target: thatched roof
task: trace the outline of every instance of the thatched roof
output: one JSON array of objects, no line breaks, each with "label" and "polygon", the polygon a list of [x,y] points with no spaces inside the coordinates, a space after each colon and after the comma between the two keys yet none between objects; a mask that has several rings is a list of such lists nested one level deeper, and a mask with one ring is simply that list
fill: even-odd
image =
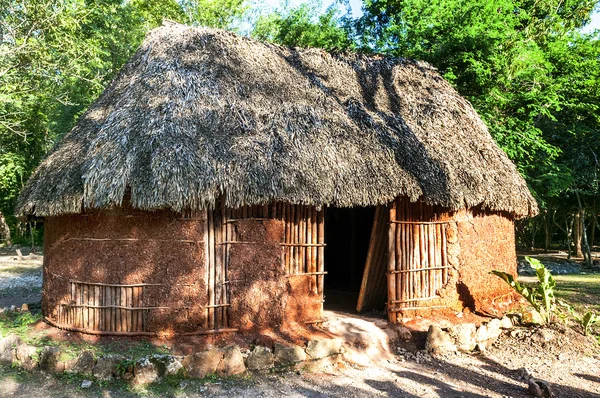
[{"label": "thatched roof", "polygon": [[535,214],[538,208],[524,181],[506,155],[497,146],[473,108],[431,66],[423,62],[356,55],[333,55],[318,49],[292,49],[260,42],[220,30],[171,24],[150,31],[140,48],[98,99],[46,157],[23,190],[18,205],[18,213],[42,216],[81,212],[84,208],[101,208],[121,204],[127,191],[131,194],[131,205],[141,209],[199,209],[213,206],[216,197],[224,193],[229,206],[277,201],[318,205],[363,206],[387,203],[400,194],[415,200],[423,195],[426,201],[455,209],[477,206],[511,213],[518,217]]}]

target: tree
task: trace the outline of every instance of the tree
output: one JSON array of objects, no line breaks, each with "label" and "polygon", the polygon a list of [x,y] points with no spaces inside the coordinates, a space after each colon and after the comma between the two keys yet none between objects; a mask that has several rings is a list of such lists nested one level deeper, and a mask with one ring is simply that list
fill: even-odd
[{"label": "tree", "polygon": [[[535,1],[521,0],[471,1],[461,0],[435,1],[415,0],[366,0],[363,7],[364,15],[356,24],[356,37],[363,48],[393,55],[426,60],[435,66],[474,106],[486,123],[493,137],[515,163],[528,182],[542,209],[542,214],[537,220],[525,221],[533,240],[538,223],[545,222],[546,242],[550,239],[549,216],[554,216],[557,209],[581,220],[584,216],[585,202],[598,194],[597,185],[599,128],[600,68],[599,35],[580,35],[576,30],[589,21],[591,13],[597,5],[597,0],[549,0]],[[577,247],[581,237],[585,238],[585,220],[576,239]],[[582,209],[577,206],[575,194],[581,195]]]},{"label": "tree", "polygon": [[334,5],[330,6],[323,14],[320,10],[322,3],[314,2],[312,3],[304,3],[294,8],[287,7],[282,10],[277,10],[272,13],[260,15],[255,22],[251,35],[256,38],[288,46],[309,47],[316,47],[328,50],[343,50],[356,48],[350,36],[349,21],[348,17],[342,16],[340,10]]},{"label": "tree", "polygon": [[47,151],[59,137],[71,129],[77,119],[98,96],[139,45],[148,30],[160,25],[165,17],[176,21],[222,27],[227,27],[240,17],[245,9],[243,0],[214,1],[206,0],[181,1],[175,0],[0,0],[0,231],[6,231],[6,224],[14,226],[16,221],[13,215],[14,202],[25,182]]}]

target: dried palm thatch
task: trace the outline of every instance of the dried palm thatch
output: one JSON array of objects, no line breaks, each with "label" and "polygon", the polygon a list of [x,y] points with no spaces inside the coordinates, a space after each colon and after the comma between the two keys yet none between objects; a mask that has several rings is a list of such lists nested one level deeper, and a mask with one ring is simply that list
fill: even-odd
[{"label": "dried palm thatch", "polygon": [[431,66],[423,62],[356,55],[333,55],[317,49],[292,49],[260,42],[220,30],[171,24],[152,30],[136,53],[73,129],[52,150],[28,182],[18,202],[18,213],[45,216],[80,212],[85,208],[102,208],[121,204],[126,192],[130,190],[132,206],[142,209],[170,208],[174,210],[210,208],[221,193],[231,207],[277,201],[314,205],[363,206],[387,203],[401,195],[454,209],[477,206],[511,213],[517,217],[536,214],[538,208],[525,183],[506,155],[499,149],[471,105],[454,90]]}]

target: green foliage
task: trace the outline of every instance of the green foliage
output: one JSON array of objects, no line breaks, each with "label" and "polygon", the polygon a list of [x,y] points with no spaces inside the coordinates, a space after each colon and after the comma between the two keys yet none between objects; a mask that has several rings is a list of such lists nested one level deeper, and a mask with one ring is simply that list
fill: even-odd
[{"label": "green foliage", "polygon": [[321,13],[321,3],[316,1],[311,3],[304,3],[294,8],[287,7],[282,10],[278,10],[266,15],[260,15],[255,22],[251,35],[259,39],[289,46],[308,47],[316,47],[328,50],[338,50],[353,49],[356,45],[351,39],[347,25],[348,19],[342,16],[339,9],[334,5],[330,6],[325,12]]},{"label": "green foliage", "polygon": [[186,16],[185,22],[189,24],[221,28],[231,28],[235,22],[242,18],[249,8],[245,0],[185,0],[181,2],[182,8]]},{"label": "green foliage", "polygon": [[164,18],[186,23],[226,28],[241,18],[246,9],[243,0],[191,0],[187,1],[169,0],[0,0],[0,213],[4,213],[13,232],[17,221],[13,215],[14,202],[29,176],[58,138],[70,130],[77,119],[98,96],[139,45],[148,30],[160,25]]},{"label": "green foliage", "polygon": [[33,324],[43,318],[41,314],[33,314],[29,312],[20,312],[11,311],[0,314],[0,333],[4,336],[11,334],[15,334],[22,338],[26,337],[27,333],[30,331]]},{"label": "green foliage", "polygon": [[542,317],[543,323],[547,324],[553,321],[556,308],[556,301],[554,291],[556,284],[550,271],[549,272],[539,260],[528,257],[526,259],[530,265],[536,272],[538,282],[535,288],[524,285],[518,282],[513,275],[501,271],[495,270],[490,272],[499,277],[512,287],[518,293],[523,296]]},{"label": "green foliage", "polygon": [[488,126],[492,135],[524,175],[542,206],[554,198],[565,199],[573,188],[591,195],[597,195],[598,152],[600,148],[600,61],[600,35],[582,35],[576,30],[589,21],[591,13],[597,5],[597,0],[545,0],[533,2],[526,0],[400,0],[365,0],[363,4],[364,15],[355,23],[355,37],[364,49],[428,61],[434,65],[459,91],[471,101]]},{"label": "green foliage", "polygon": [[129,359],[127,359],[117,363],[116,368],[117,373],[121,378],[125,373],[129,372],[133,372],[133,369],[135,365],[135,360]]},{"label": "green foliage", "polygon": [[600,317],[592,311],[588,311],[581,315],[570,305],[559,299],[559,304],[566,308],[571,316],[572,316],[581,328],[584,335],[589,335],[593,326],[598,323],[600,323]]}]

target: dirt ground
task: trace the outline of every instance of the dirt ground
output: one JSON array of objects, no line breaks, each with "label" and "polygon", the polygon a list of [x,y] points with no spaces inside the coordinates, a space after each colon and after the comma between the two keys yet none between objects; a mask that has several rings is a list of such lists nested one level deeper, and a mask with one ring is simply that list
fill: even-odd
[{"label": "dirt ground", "polygon": [[[447,357],[433,358],[423,350],[423,333],[415,333],[413,341],[390,348],[391,355],[372,355],[370,364],[360,367],[341,363],[319,373],[298,372],[258,375],[240,379],[170,380],[153,385],[141,390],[133,390],[124,384],[114,383],[99,385],[96,381],[89,390],[79,388],[82,378],[63,376],[59,378],[39,373],[30,373],[14,368],[0,368],[0,397],[131,397],[138,396],[161,397],[204,397],[208,396],[237,397],[357,397],[370,396],[395,397],[528,397],[525,382],[519,378],[519,368],[527,367],[536,377],[550,382],[558,398],[600,397],[600,347],[597,342],[571,329],[555,327],[543,329],[520,328],[504,333],[492,348],[485,353],[453,354]],[[38,297],[41,284],[41,256],[28,257],[26,252],[22,260],[9,253],[0,253],[0,306],[18,305]]]},{"label": "dirt ground", "polygon": [[22,257],[19,257],[14,249],[0,248],[0,308],[7,307],[14,305],[19,307],[24,303],[38,303],[41,299],[42,273],[42,267],[43,257],[39,250],[34,253],[28,248],[21,248]]},{"label": "dirt ground", "polygon": [[341,364],[323,372],[315,373],[284,373],[272,375],[254,376],[249,378],[203,381],[181,380],[153,385],[144,390],[134,391],[119,385],[99,386],[95,383],[89,391],[78,388],[80,380],[58,380],[51,376],[26,373],[13,369],[5,369],[5,374],[0,379],[2,397],[131,397],[138,396],[161,397],[205,397],[209,396],[236,397],[352,397],[528,397],[525,384],[518,376],[518,368],[527,367],[536,377],[549,381],[557,397],[573,398],[600,397],[600,360],[597,352],[590,351],[595,346],[583,341],[573,332],[550,329],[544,332],[525,330],[511,334],[507,331],[488,353],[475,355],[459,354],[444,358],[433,358],[422,351],[414,351],[412,347],[400,348],[394,358],[364,367],[355,367]]}]

